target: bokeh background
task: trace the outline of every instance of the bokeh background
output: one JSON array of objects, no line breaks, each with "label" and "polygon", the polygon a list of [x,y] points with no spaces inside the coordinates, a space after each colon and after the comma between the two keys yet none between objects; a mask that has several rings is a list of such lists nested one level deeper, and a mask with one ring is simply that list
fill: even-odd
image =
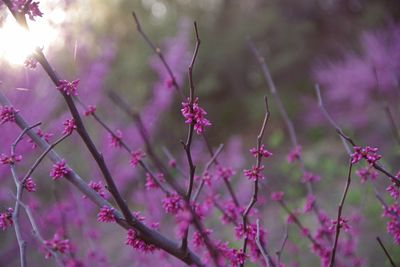
[{"label": "bokeh background", "polygon": [[[267,197],[271,191],[285,191],[288,202],[293,209],[302,209],[307,193],[301,181],[301,168],[287,162],[286,157],[291,149],[289,135],[256,61],[245,41],[249,36],[265,58],[289,116],[293,120],[307,168],[322,177],[315,189],[319,205],[333,217],[344,186],[348,159],[340,140],[318,108],[313,84],[319,83],[327,108],[335,119],[359,144],[377,146],[384,157],[383,162],[394,174],[399,170],[400,150],[385,110],[388,106],[399,124],[400,32],[400,2],[393,0],[303,0],[299,1],[277,0],[197,0],[71,1],[40,1],[43,17],[31,22],[33,32],[35,23],[39,24],[36,35],[57,72],[68,79],[80,78],[80,94],[86,103],[97,105],[97,111],[137,149],[142,146],[134,125],[107,97],[107,91],[117,92],[144,117],[156,150],[167,159],[163,152],[166,147],[185,169],[185,160],[179,140],[185,138],[186,128],[180,115],[180,99],[168,85],[169,77],[153,52],[138,33],[131,12],[136,12],[146,33],[165,55],[186,95],[188,91],[187,69],[194,46],[193,21],[197,21],[202,42],[194,71],[196,92],[212,123],[206,134],[213,147],[226,144],[220,160],[237,172],[232,179],[243,204],[248,202],[252,186],[241,173],[253,160],[247,152],[254,144],[264,113],[263,95],[269,96],[271,116],[266,133],[266,144],[275,155],[266,164],[266,181],[263,191],[263,225],[267,230],[271,252],[278,249],[286,227],[286,214]],[[20,58],[12,54],[26,48],[17,46],[24,40],[13,40],[6,28],[12,18],[2,6],[0,42],[12,44],[1,48],[1,88],[31,122],[42,121],[49,132],[60,133],[62,119],[67,118],[66,107],[40,67],[34,70],[25,69]],[[388,183],[382,175],[373,183],[362,183],[355,173],[345,208],[347,216],[357,218],[357,252],[364,261],[364,266],[382,266],[385,258],[374,237],[381,236],[396,259],[400,259],[400,249],[386,233],[386,220],[381,217],[382,207],[375,197],[375,189],[384,194]],[[137,170],[133,179],[131,169],[120,167],[129,165],[129,157],[109,145],[108,136],[89,118],[88,125],[98,144],[103,150],[112,170],[116,172],[125,194],[147,216],[141,201],[147,197],[134,194],[143,184],[143,173]],[[47,183],[50,163],[46,162],[37,175],[39,188],[44,188],[28,201],[40,203],[47,199],[46,209],[56,217],[60,206],[71,193],[79,203],[80,195],[62,181],[55,186]],[[318,258],[309,251],[307,243],[295,227],[289,226],[289,245],[281,258],[290,266],[318,266]],[[102,245],[102,255],[111,266],[124,266],[130,260],[129,249],[121,250],[123,231],[116,233],[118,242],[109,234],[116,230],[104,229],[94,223],[96,211],[92,206],[93,216],[89,220],[94,228],[99,227],[107,234],[97,237]],[[92,163],[87,161],[88,152],[70,144],[79,144],[78,137],[74,136],[59,148],[78,171],[91,177],[100,177]],[[16,266],[16,243],[12,231],[0,232],[0,260],[2,266]],[[10,189],[14,190],[6,167],[1,166],[1,208],[10,206]],[[0,152],[8,151],[17,129],[2,129]],[[197,138],[194,148],[200,165],[207,161],[205,145]],[[52,265],[32,248],[28,249],[37,264]],[[56,229],[60,219],[51,218],[42,222]],[[316,221],[304,216],[304,221],[313,229]],[[144,260],[131,266],[154,266]],[[78,235],[79,231],[71,226],[70,236]],[[233,232],[225,231],[222,236],[229,237]],[[84,259],[86,250],[78,251]],[[49,205],[56,199],[57,207]],[[222,197],[227,194],[221,189]]]}]

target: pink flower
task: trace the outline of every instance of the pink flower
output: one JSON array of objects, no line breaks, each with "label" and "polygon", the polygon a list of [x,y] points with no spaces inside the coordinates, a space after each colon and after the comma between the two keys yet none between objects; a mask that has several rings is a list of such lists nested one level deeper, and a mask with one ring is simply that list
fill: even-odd
[{"label": "pink flower", "polygon": [[376,164],[375,163],[379,160],[380,160],[382,156],[376,153],[378,150],[378,148],[373,148],[368,146],[364,148],[363,148],[356,146],[354,148],[354,152],[355,153],[351,154],[351,163],[354,164],[358,163],[363,158],[367,160],[370,165]]},{"label": "pink flower", "polygon": [[357,175],[361,177],[361,183],[365,183],[368,179],[375,180],[377,179],[378,175],[378,174],[374,169],[370,168],[362,168],[356,171]]},{"label": "pink flower", "polygon": [[276,192],[272,192],[271,195],[271,199],[274,201],[282,201],[284,197],[284,192],[280,191]]},{"label": "pink flower", "polygon": [[24,184],[24,188],[29,192],[36,192],[36,184],[31,177],[28,177],[25,182]]},{"label": "pink flower", "polygon": [[[36,133],[37,135],[43,139],[48,143],[50,143],[50,138],[54,135],[51,133],[45,133],[40,129],[38,129]],[[31,143],[33,148],[36,148],[37,146],[37,144],[31,139],[29,139],[28,142]]]},{"label": "pink flower", "polygon": [[70,173],[70,171],[66,166],[66,162],[65,160],[61,160],[61,161],[54,164],[52,169],[50,173],[50,175],[53,179],[54,180],[58,179],[65,176],[66,175]]},{"label": "pink flower", "polygon": [[128,245],[137,250],[146,253],[150,253],[154,252],[157,248],[153,245],[144,241],[145,240],[140,239],[137,232],[133,229],[129,229],[127,234],[126,245]]},{"label": "pink flower", "polygon": [[[339,221],[339,228],[343,228],[346,232],[350,230],[350,227],[348,223],[348,219],[344,218],[340,218]],[[333,220],[331,225],[329,229],[329,230],[334,231],[335,231],[337,223],[337,220]]]},{"label": "pink flower", "polygon": [[262,144],[259,149],[255,148],[250,149],[250,151],[253,155],[255,157],[262,156],[266,158],[267,158],[273,155],[273,154],[265,149],[265,145],[263,144]]},{"label": "pink flower", "polygon": [[388,223],[387,224],[387,232],[393,237],[396,244],[400,246],[400,219],[399,221],[400,215],[400,205],[397,203],[392,204],[392,205],[385,209],[384,214],[384,216],[389,218],[390,219]]},{"label": "pink flower", "polygon": [[111,208],[107,206],[103,206],[100,210],[100,211],[97,216],[99,222],[115,222],[116,220],[114,213],[114,208]]},{"label": "pink flower", "polygon": [[[48,250],[60,253],[60,254],[64,254],[69,252],[71,249],[70,243],[68,239],[62,239],[60,234],[58,233],[57,232],[51,240],[46,240],[45,243],[45,248]],[[48,251],[46,255],[46,258],[50,258],[51,257],[51,253]]]},{"label": "pink flower", "polygon": [[217,176],[225,180],[227,180],[229,181],[231,177],[235,175],[236,174],[234,170],[232,168],[226,167],[228,168],[223,167],[219,167],[217,171]]},{"label": "pink flower", "polygon": [[131,163],[135,168],[139,163],[145,156],[145,155],[141,150],[137,150],[133,152],[132,151],[131,158]]},{"label": "pink flower", "polygon": [[311,182],[309,183],[320,181],[321,177],[310,172],[305,172],[303,178],[302,177],[302,182],[304,183]]},{"label": "pink flower", "polygon": [[168,196],[162,200],[162,203],[163,207],[167,213],[176,214],[179,212],[177,211],[183,210],[183,201],[181,197],[176,193],[173,193],[169,196]]},{"label": "pink flower", "polygon": [[95,182],[96,181],[93,181],[89,182],[89,187],[91,188],[98,193],[101,197],[106,198],[106,193],[103,183],[101,181]]},{"label": "pink flower", "polygon": [[6,165],[10,164],[10,165],[20,161],[22,160],[22,156],[20,155],[14,155],[8,156],[4,154],[3,153],[0,157],[0,163]]},{"label": "pink flower", "polygon": [[0,125],[5,123],[8,122],[15,122],[15,113],[19,112],[19,110],[17,110],[10,106],[1,106],[0,109]]},{"label": "pink flower", "polygon": [[203,235],[208,236],[213,232],[211,229],[206,229],[202,236],[199,231],[194,232],[193,237],[193,243],[194,247],[199,248],[203,246],[204,246],[204,239]]},{"label": "pink flower", "polygon": [[[145,186],[147,190],[155,189],[159,188],[159,186],[155,180],[150,173],[146,173],[146,181]],[[156,176],[157,180],[160,182],[165,182],[165,179],[163,174],[162,173],[158,173]]]},{"label": "pink flower", "polygon": [[235,233],[237,238],[240,239],[246,236],[247,236],[247,238],[251,240],[255,240],[257,232],[257,229],[255,224],[247,224],[247,227],[246,225],[247,230],[245,231],[243,223],[241,223],[237,226],[235,226]]},{"label": "pink flower", "polygon": [[16,0],[14,1],[13,2],[13,8],[12,6],[13,11],[17,12],[22,13],[30,18],[30,20],[35,21],[35,17],[42,17],[43,13],[39,10],[39,2],[36,2],[24,0]]},{"label": "pink flower", "polygon": [[96,111],[96,106],[92,105],[89,105],[87,110],[85,111],[84,115],[87,116],[93,115]]},{"label": "pink flower", "polygon": [[307,196],[307,198],[304,208],[304,213],[307,213],[311,211],[313,206],[314,206],[314,204],[316,200],[316,196],[311,194]]},{"label": "pink flower", "polygon": [[248,256],[244,253],[242,249],[238,250],[239,249],[232,249],[232,255],[230,259],[233,267],[236,267],[242,265],[246,260]]},{"label": "pink flower", "polygon": [[261,172],[264,168],[264,166],[262,164],[260,167],[256,166],[253,166],[252,169],[248,170],[244,170],[244,173],[246,177],[249,177],[247,178],[253,181],[266,179],[265,178],[261,173]]},{"label": "pink flower", "polygon": [[66,80],[60,80],[58,85],[57,88],[59,90],[67,95],[73,95],[77,96],[77,87],[79,83],[79,80],[75,80],[71,82],[70,82]]},{"label": "pink flower", "polygon": [[300,159],[302,151],[302,147],[299,145],[298,145],[292,149],[289,153],[288,157],[287,158],[289,163],[292,163]]},{"label": "pink flower", "polygon": [[26,68],[35,69],[38,63],[37,59],[33,56],[28,56],[24,62],[24,65]]},{"label": "pink flower", "polygon": [[387,190],[385,191],[388,191],[392,197],[393,199],[398,200],[400,197],[400,190],[399,186],[396,186],[398,185],[394,183],[385,189]]},{"label": "pink flower", "polygon": [[61,133],[66,134],[72,134],[73,130],[77,129],[77,127],[75,123],[75,120],[73,119],[68,119],[63,122],[64,128],[63,132]]},{"label": "pink flower", "polygon": [[194,129],[198,135],[203,133],[206,126],[210,126],[211,125],[210,121],[205,118],[205,116],[207,112],[199,106],[199,101],[197,96],[191,105],[189,98],[186,102],[182,102],[182,104],[183,108],[181,110],[182,114],[186,120],[185,119],[185,123],[190,124],[194,123]]},{"label": "pink flower", "polygon": [[122,142],[121,142],[123,135],[121,131],[120,130],[116,130],[115,134],[110,134],[109,136],[110,142],[110,146],[116,148],[118,148],[122,146]]},{"label": "pink flower", "polygon": [[12,208],[8,208],[6,212],[0,213],[0,227],[3,231],[7,229],[9,227],[13,225],[13,220],[12,218],[14,210]]}]

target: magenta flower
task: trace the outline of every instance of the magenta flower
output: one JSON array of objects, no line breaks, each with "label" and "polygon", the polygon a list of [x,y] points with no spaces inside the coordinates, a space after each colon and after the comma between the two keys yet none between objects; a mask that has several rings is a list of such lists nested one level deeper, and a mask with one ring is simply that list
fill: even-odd
[{"label": "magenta flower", "polygon": [[400,215],[400,205],[397,203],[392,204],[392,205],[385,209],[384,214],[384,216],[390,219],[388,223],[387,224],[387,232],[392,236],[394,240],[397,245],[400,245],[400,219],[399,221]]},{"label": "magenta flower", "polygon": [[276,192],[272,192],[271,195],[271,199],[274,201],[282,201],[284,197],[284,192],[280,191]]},{"label": "magenta flower", "polygon": [[[61,235],[58,233],[57,232],[51,240],[46,240],[45,243],[45,248],[48,250],[60,253],[61,254],[66,254],[66,253],[70,252],[71,248],[70,241],[67,239],[62,239]],[[46,259],[51,257],[53,255],[48,251],[46,254]]]},{"label": "magenta flower", "polygon": [[0,163],[6,165],[10,164],[10,165],[20,161],[22,160],[22,155],[14,155],[8,156],[4,154],[1,154],[0,159]]},{"label": "magenta flower", "polygon": [[123,136],[122,132],[120,130],[116,130],[115,134],[111,134],[109,135],[110,143],[110,147],[118,148],[122,146],[122,141],[121,141]]},{"label": "magenta flower", "polygon": [[204,246],[204,237],[202,236],[209,236],[213,231],[210,229],[205,229],[203,235],[201,235],[199,231],[194,232],[193,236],[193,240],[192,240],[194,247],[199,248]]},{"label": "magenta flower", "polygon": [[248,256],[244,253],[242,249],[232,249],[232,253],[230,258],[231,260],[232,266],[235,267],[242,265],[246,260]]},{"label": "magenta flower", "polygon": [[58,85],[57,88],[59,90],[67,95],[73,95],[77,96],[77,87],[79,83],[79,80],[75,80],[71,82],[70,82],[66,80],[60,80]]},{"label": "magenta flower", "polygon": [[19,112],[19,110],[17,110],[10,106],[1,106],[0,109],[0,125],[1,125],[7,122],[15,122],[15,113]]},{"label": "magenta flower", "polygon": [[100,181],[96,182],[94,181],[90,181],[88,185],[101,196],[101,197],[106,198],[106,193],[103,183]]},{"label": "magenta flower", "polygon": [[[146,173],[146,181],[145,186],[147,190],[155,189],[159,188],[159,186],[155,180],[150,173]],[[160,182],[165,182],[164,174],[160,173],[159,172],[156,176],[157,180]]]},{"label": "magenta flower", "polygon": [[365,183],[368,179],[375,180],[377,179],[378,175],[377,171],[369,167],[367,168],[362,168],[356,171],[357,175],[360,176],[361,180],[361,183]]},{"label": "magenta flower", "polygon": [[93,115],[96,111],[96,106],[92,105],[89,105],[87,110],[85,111],[84,115],[87,116]]},{"label": "magenta flower", "polygon": [[[45,133],[40,129],[38,129],[36,133],[37,135],[43,139],[48,143],[50,143],[50,138],[54,135],[51,133]],[[28,142],[32,144],[32,148],[36,148],[37,146],[37,144],[31,139],[29,139]]]},{"label": "magenta flower", "polygon": [[135,168],[138,165],[141,160],[145,157],[145,153],[143,153],[140,149],[138,150],[137,150],[131,153],[131,163]]},{"label": "magenta flower", "polygon": [[100,222],[115,222],[116,220],[114,213],[114,208],[111,208],[107,206],[103,206],[100,210],[100,211],[97,216],[97,220]]},{"label": "magenta flower", "polygon": [[244,173],[247,178],[253,181],[260,180],[266,179],[265,178],[261,173],[264,168],[264,166],[262,165],[260,166],[253,166],[252,169],[246,170],[244,170]]},{"label": "magenta flower", "polygon": [[300,159],[302,151],[302,147],[299,145],[298,145],[292,149],[289,153],[287,159],[289,163],[292,163]]},{"label": "magenta flower", "polygon": [[375,163],[379,160],[380,160],[382,156],[376,153],[378,150],[378,148],[373,148],[368,146],[364,148],[363,148],[356,146],[354,148],[354,152],[355,153],[351,154],[351,163],[354,164],[358,163],[361,159],[365,158],[370,165],[376,164]]},{"label": "magenta flower", "polygon": [[197,134],[199,134],[199,135],[203,133],[206,126],[210,126],[211,125],[210,121],[205,118],[205,116],[207,112],[199,106],[199,102],[198,97],[196,97],[192,105],[191,104],[189,98],[186,102],[182,102],[182,104],[183,108],[181,110],[182,114],[186,120],[185,119],[185,123],[190,124],[194,123],[194,128]]},{"label": "magenta flower", "polygon": [[30,177],[28,177],[25,182],[24,184],[24,188],[29,192],[36,192],[36,184],[32,178]]},{"label": "magenta flower", "polygon": [[176,214],[179,212],[177,211],[183,210],[183,201],[181,197],[176,193],[173,193],[169,196],[168,196],[162,200],[162,205],[165,210],[167,213]]},{"label": "magenta flower", "polygon": [[311,194],[307,196],[306,202],[304,208],[304,213],[307,213],[311,211],[313,206],[314,206],[314,204],[316,200],[316,196]]},{"label": "magenta flower", "polygon": [[255,148],[250,149],[250,151],[253,155],[255,157],[261,156],[267,158],[273,155],[273,154],[265,149],[265,145],[263,144],[262,144],[259,149]]},{"label": "magenta flower", "polygon": [[386,191],[388,191],[393,199],[398,200],[400,197],[400,187],[395,184],[395,183],[386,188]]},{"label": "magenta flower", "polygon": [[14,0],[12,4],[13,4],[13,8],[12,6],[13,11],[21,13],[28,16],[30,20],[35,21],[35,17],[42,17],[43,13],[39,10],[39,2],[35,2],[26,0]]},{"label": "magenta flower", "polygon": [[232,168],[226,167],[219,167],[217,171],[217,175],[218,177],[229,181],[231,177],[235,175],[236,174],[234,170]]},{"label": "magenta flower", "polygon": [[8,208],[6,212],[0,213],[0,227],[3,231],[7,229],[9,227],[13,225],[13,221],[12,217],[14,210],[12,208]]},{"label": "magenta flower", "polygon": [[28,56],[24,62],[24,65],[26,68],[35,69],[38,63],[37,59],[33,56]]},{"label": "magenta flower", "polygon": [[305,172],[303,178],[302,177],[302,182],[305,183],[309,182],[311,183],[315,182],[320,181],[321,177],[317,175],[310,172]]},{"label": "magenta flower", "polygon": [[64,159],[60,161],[53,165],[53,167],[50,173],[50,175],[54,181],[55,180],[65,176],[66,175],[70,173],[70,171],[66,166],[66,162]]},{"label": "magenta flower", "polygon": [[244,238],[246,235],[249,240],[255,240],[257,232],[257,229],[255,224],[247,224],[246,229],[247,227],[246,231],[245,231],[243,223],[241,223],[237,226],[235,226],[235,234],[238,239]]},{"label": "magenta flower", "polygon": [[[339,221],[339,228],[343,228],[346,232],[350,230],[350,227],[348,223],[348,219],[344,218],[340,218]],[[329,229],[332,231],[335,231],[337,223],[337,220],[333,220],[331,223],[331,225]]]},{"label": "magenta flower", "polygon": [[72,134],[73,130],[76,130],[77,128],[76,124],[74,119],[68,119],[63,122],[64,128],[63,132],[61,133],[66,134]]},{"label": "magenta flower", "polygon": [[140,239],[135,229],[129,229],[127,234],[126,245],[128,245],[135,249],[144,253],[150,253],[154,252],[157,248],[153,245],[144,241],[145,240]]}]

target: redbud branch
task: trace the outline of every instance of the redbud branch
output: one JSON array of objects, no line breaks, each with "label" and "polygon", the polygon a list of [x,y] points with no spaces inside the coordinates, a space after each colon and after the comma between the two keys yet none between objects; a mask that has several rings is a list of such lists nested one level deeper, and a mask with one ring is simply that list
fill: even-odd
[{"label": "redbud branch", "polygon": [[[244,239],[243,246],[242,248],[244,253],[246,253],[247,244],[248,240],[247,229],[247,224],[248,222],[247,217],[253,207],[257,201],[258,195],[259,180],[256,176],[254,183],[254,188],[253,195],[244,212],[242,216],[243,220],[243,228],[246,234],[245,233]],[[264,119],[259,133],[257,137],[257,151],[261,151],[260,150],[267,123],[269,119],[270,113],[269,109],[268,100],[266,96],[265,97],[265,103],[266,109]],[[260,168],[263,155],[261,153],[257,153],[256,164],[256,168]],[[244,264],[240,265],[243,266]]]},{"label": "redbud branch", "polygon": [[400,134],[399,129],[395,121],[392,113],[388,103],[387,102],[383,100],[383,97],[381,93],[381,88],[379,79],[377,69],[374,65],[373,67],[373,71],[376,82],[377,88],[377,90],[376,90],[381,101],[379,101],[383,104],[385,112],[385,113],[389,121],[393,135],[398,144],[400,144]]},{"label": "redbud branch", "polygon": [[343,193],[342,198],[338,207],[337,217],[335,233],[335,238],[331,254],[330,262],[329,266],[332,267],[334,266],[336,251],[340,233],[340,231],[342,227],[341,223],[343,206],[346,199],[347,195],[351,182],[351,173],[353,164],[352,163],[350,158],[349,163],[349,164],[347,180]]},{"label": "redbud branch", "polygon": [[[16,171],[14,162],[11,162],[10,165],[12,175],[16,188],[17,201],[16,201],[13,214],[12,213],[13,222],[20,253],[20,259],[21,267],[27,266],[26,251],[26,242],[23,238],[21,232],[21,227],[19,221],[19,209],[20,205],[19,203],[23,190],[24,185],[23,181],[19,181]],[[26,132],[40,125],[40,122],[25,128],[20,134],[15,141],[11,146],[11,157],[14,157],[17,144],[21,141]]]},{"label": "redbud branch", "polygon": [[[22,201],[17,199],[18,202],[20,206],[24,208],[25,212],[27,215],[29,220],[32,227],[32,232],[34,236],[39,242],[40,244],[45,246],[45,240],[42,236],[40,232],[39,228],[30,209],[28,205],[24,204]],[[52,255],[55,259],[58,265],[61,266],[65,266],[61,258],[62,258],[60,254],[56,251],[52,250],[53,249],[48,248],[48,250]]]},{"label": "redbud branch", "polygon": [[[281,206],[287,213],[296,225],[297,226],[298,226],[301,231],[303,231],[307,228],[305,228],[297,217],[289,208],[282,199],[281,201],[278,201]],[[310,233],[306,232],[305,235],[309,241],[315,245],[319,245],[317,241],[312,237]]]},{"label": "redbud branch", "polygon": [[376,237],[377,240],[380,246],[384,252],[388,259],[392,267],[396,267],[397,266],[394,261],[385,247],[383,243],[379,237]]},{"label": "redbud branch", "polygon": [[[143,160],[139,160],[138,162],[141,167],[146,171],[157,184],[162,191],[168,195],[170,194],[169,190],[162,184],[156,176],[150,169],[147,165]],[[91,116],[95,119],[95,121],[99,123],[107,132],[113,136],[113,137],[118,138],[118,137],[114,131],[95,113],[97,112],[92,112]],[[121,145],[129,155],[131,155],[133,151],[126,143],[123,139],[119,139],[119,141]],[[78,103],[87,111],[89,110],[88,108],[79,97],[76,96],[75,98]]]},{"label": "redbud branch", "polygon": [[264,259],[267,266],[268,267],[276,267],[275,263],[273,261],[268,252],[262,243],[260,237],[260,228],[259,219],[257,219],[256,222],[257,228],[256,239],[256,243],[258,248],[263,256]]},{"label": "redbud branch", "polygon": [[[348,136],[347,136],[339,126],[332,118],[329,114],[324,107],[321,95],[319,86],[317,85],[316,84],[315,89],[317,93],[320,108],[322,108],[324,114],[328,120],[335,128],[340,137],[347,141],[349,143],[354,147],[357,144]],[[389,178],[390,178],[392,182],[396,183],[397,186],[400,186],[400,179],[396,177],[396,176],[392,174],[383,167],[377,163],[375,163],[371,165],[378,171],[384,174]]]},{"label": "redbud branch", "polygon": [[286,225],[285,234],[283,239],[282,242],[280,249],[276,252],[277,260],[277,266],[279,267],[281,262],[281,256],[285,247],[287,241],[289,236],[288,229],[288,225]]},{"label": "redbud branch", "polygon": [[[184,253],[181,250],[179,245],[162,235],[158,232],[148,227],[134,218],[132,222],[126,221],[121,213],[116,208],[114,214],[118,224],[125,229],[129,229],[132,228],[138,230],[140,237],[145,241],[154,245],[179,259],[189,265],[205,266],[197,256],[196,254],[191,251]],[[65,179],[70,182],[94,203],[99,207],[109,206],[113,208],[111,204],[90,187],[87,184],[74,170],[70,168],[71,171],[65,176]],[[40,137],[33,131],[29,130],[27,134],[42,150],[46,150],[49,145],[44,139]],[[29,127],[27,123],[19,113],[15,113],[15,123],[22,129]],[[55,163],[61,161],[62,157],[53,149],[49,151],[48,155],[52,162]],[[12,106],[11,105],[7,98],[0,92],[0,103],[4,105]]]},{"label": "redbud branch", "polygon": [[[292,122],[284,106],[277,89],[265,59],[260,52],[251,39],[247,37],[247,43],[249,47],[256,59],[260,67],[261,67],[262,73],[274,98],[279,111],[281,115],[288,130],[292,144],[293,150],[300,144],[298,144],[296,131]],[[313,202],[312,208],[320,224],[323,225],[319,215],[320,214],[318,206],[316,202]],[[314,195],[312,183],[311,181],[307,181],[306,184],[308,194]],[[299,154],[299,161],[304,175],[306,171],[304,160],[302,155]]]},{"label": "redbud branch", "polygon": [[204,168],[202,175],[202,180],[195,193],[192,200],[195,203],[203,187],[205,182],[204,177],[205,175],[209,170],[212,164],[217,162],[217,158],[220,154],[223,148],[223,144],[220,144],[220,145],[215,153],[212,157],[207,163]]},{"label": "redbud branch", "polygon": [[[237,197],[231,185],[230,181],[226,178],[224,177],[223,179],[224,183],[228,190],[229,194],[230,194],[233,201],[236,207],[239,207],[239,202]],[[203,139],[210,154],[213,158],[213,155],[214,153],[212,148],[205,135],[203,135]],[[215,159],[215,164],[218,165],[219,165],[219,163],[217,159]]]},{"label": "redbud branch", "polygon": [[132,12],[132,15],[135,21],[137,29],[140,34],[153,51],[160,59],[162,63],[166,69],[172,81],[173,85],[182,98],[183,100],[184,96],[181,89],[178,84],[174,75],[161,50],[161,49],[154,44],[147,35],[142,29],[141,25],[137,16],[135,12]]},{"label": "redbud branch", "polygon": [[108,93],[109,98],[123,111],[134,121],[139,131],[139,133],[145,145],[145,149],[147,154],[152,161],[155,166],[159,171],[165,175],[166,180],[180,195],[184,195],[183,190],[175,181],[174,177],[170,173],[161,160],[154,151],[151,143],[149,139],[147,131],[141,119],[140,114],[130,108],[130,106],[116,93],[110,90]]}]

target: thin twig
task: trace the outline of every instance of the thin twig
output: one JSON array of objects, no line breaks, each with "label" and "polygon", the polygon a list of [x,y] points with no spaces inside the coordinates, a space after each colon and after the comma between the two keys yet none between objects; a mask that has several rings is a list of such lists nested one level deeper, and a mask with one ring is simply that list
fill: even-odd
[{"label": "thin twig", "polygon": [[[248,219],[247,217],[253,207],[257,201],[258,197],[258,193],[259,181],[258,177],[255,177],[253,194],[250,201],[247,206],[242,216],[243,220],[243,228],[245,233],[243,245],[242,249],[243,253],[246,253],[248,239],[247,228]],[[265,113],[262,125],[259,133],[257,137],[257,151],[260,151],[262,144],[263,138],[269,118],[270,114],[269,108],[268,101],[267,97],[265,95]],[[255,166],[258,170],[261,166],[261,161],[263,156],[262,153],[257,153],[256,164]],[[241,264],[242,267],[245,265]]]},{"label": "thin twig", "polygon": [[286,244],[289,236],[289,228],[287,224],[285,228],[285,233],[284,237],[282,241],[282,243],[279,250],[277,252],[276,250],[277,262],[277,266],[280,266],[281,261],[281,257]]},{"label": "thin twig", "polygon": [[342,216],[342,212],[347,195],[351,182],[351,173],[353,164],[352,163],[350,158],[349,163],[349,164],[347,180],[343,193],[342,198],[338,207],[337,217],[335,233],[335,238],[331,254],[330,262],[329,266],[332,267],[334,266],[336,251],[340,233],[340,231],[343,226],[344,225],[341,225]]},{"label": "thin twig", "polygon": [[135,21],[137,29],[140,34],[153,51],[160,59],[162,63],[166,69],[172,81],[172,83],[176,90],[180,95],[183,100],[184,96],[183,93],[174,75],[161,50],[161,49],[154,44],[147,35],[142,29],[140,22],[135,12],[132,12],[132,15]]},{"label": "thin twig", "polygon": [[[113,207],[108,201],[101,197],[98,193],[88,186],[86,182],[71,168],[70,171],[64,178],[71,183],[93,202],[99,207],[109,206],[115,209],[114,215],[115,215],[117,224],[118,224],[125,229],[137,229],[140,238],[149,243],[154,245],[179,259],[189,265],[205,266],[194,252],[190,251],[187,253],[182,253],[179,245],[158,232],[148,227],[141,222],[135,219],[133,222],[127,222],[119,210]],[[46,150],[50,145],[33,131],[29,130],[27,134],[42,150]],[[29,126],[24,119],[19,113],[15,113],[15,123],[22,129],[29,127]],[[62,157],[53,149],[47,154],[53,163],[56,163],[62,160]],[[12,106],[6,97],[5,97],[0,90],[0,103],[3,105]]]},{"label": "thin twig", "polygon": [[397,266],[394,261],[385,247],[383,243],[379,237],[376,237],[377,240],[380,246],[384,252],[388,259],[392,267],[396,267]]},{"label": "thin twig", "polygon": [[[319,86],[317,84],[315,87],[319,101],[321,109],[322,108],[323,112],[330,123],[335,127],[336,131],[341,138],[345,140],[349,143],[354,147],[357,146],[355,142],[350,137],[346,135],[342,129],[332,118],[324,107],[321,95]],[[371,165],[378,171],[384,174],[393,182],[397,184],[396,185],[400,186],[400,179],[388,171],[382,166],[377,163],[375,163]],[[346,148],[346,151],[350,150]],[[349,155],[352,152],[348,152]]]},{"label": "thin twig", "polygon": [[264,259],[267,267],[274,267],[276,266],[269,254],[264,246],[261,241],[260,232],[260,228],[259,219],[257,219],[256,222],[257,229],[256,238],[256,243],[258,248],[263,256]]}]

